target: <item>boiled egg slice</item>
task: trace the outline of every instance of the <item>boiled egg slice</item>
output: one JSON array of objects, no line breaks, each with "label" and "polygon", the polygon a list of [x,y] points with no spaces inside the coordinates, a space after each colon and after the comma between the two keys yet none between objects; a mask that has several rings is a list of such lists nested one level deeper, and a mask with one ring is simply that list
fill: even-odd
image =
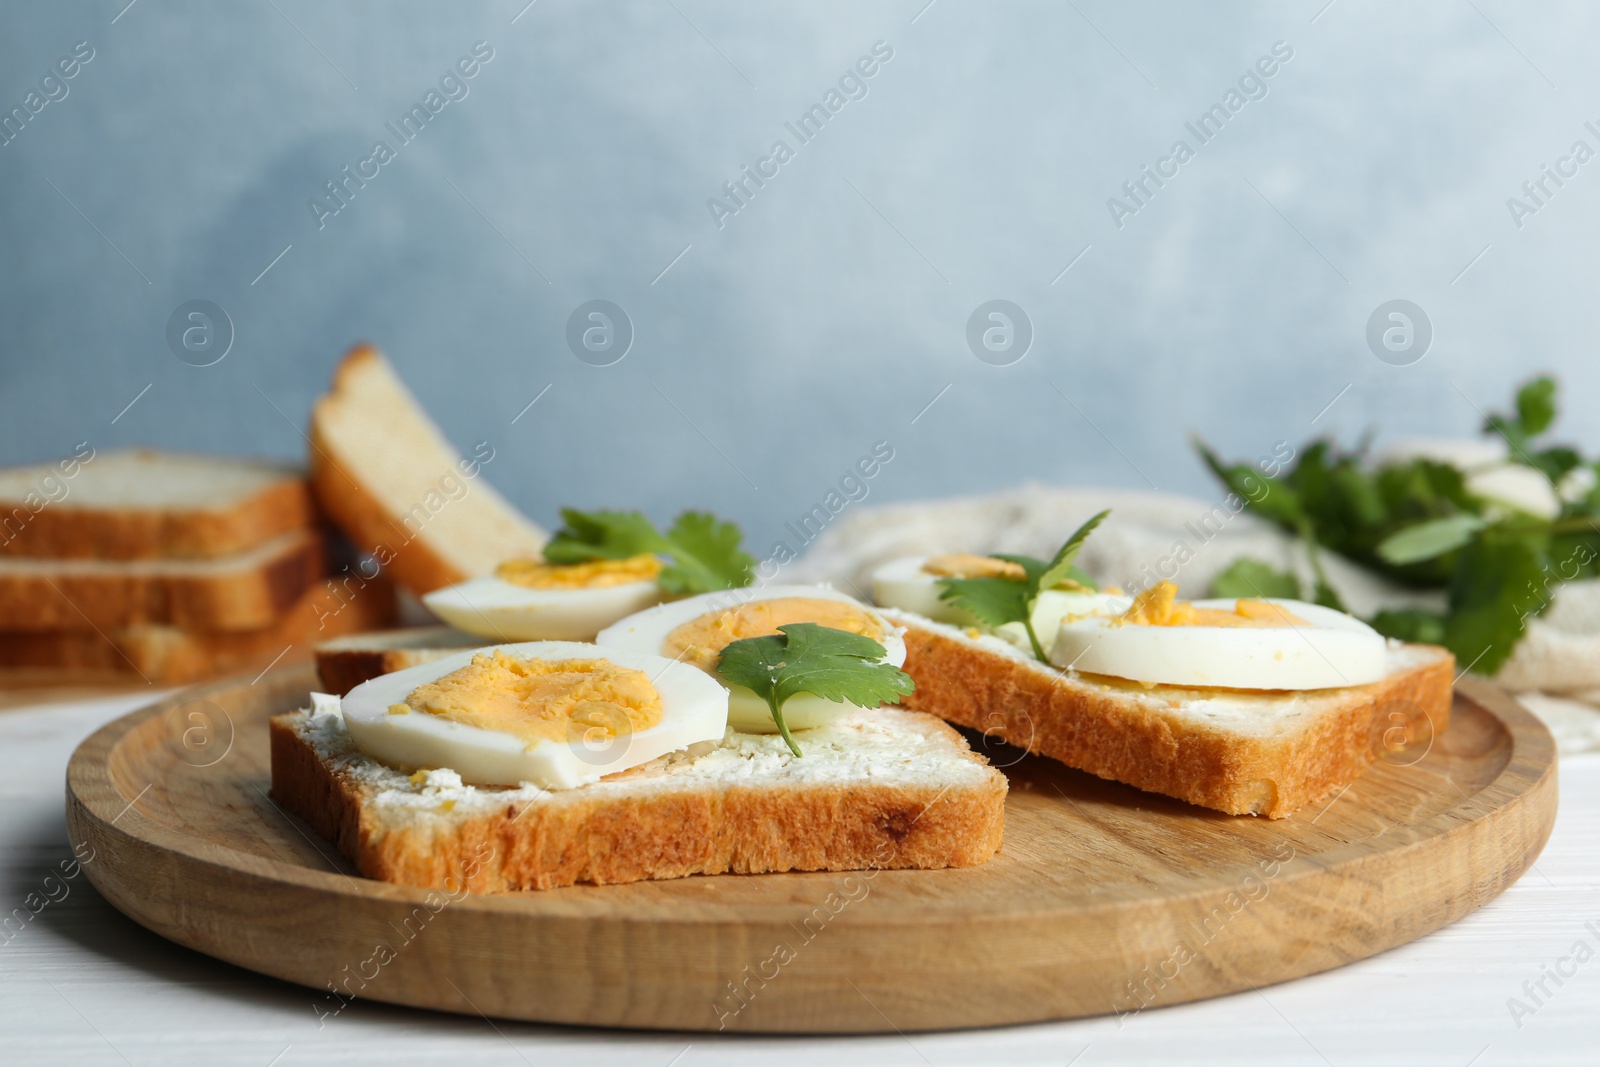
[{"label": "boiled egg slice", "polygon": [[[1100,615],[1107,616],[1119,615],[1131,605],[1131,598],[1117,594],[1052,589],[1040,592],[1031,615],[1031,622],[1041,648],[1047,650],[1053,647],[1062,620],[1067,617]],[[1011,622],[994,628],[995,635],[1032,654],[1032,645],[1027,636],[1026,630],[1020,622]]]},{"label": "boiled egg slice", "polygon": [[376,760],[402,769],[451,768],[468,784],[514,786],[529,782],[550,790],[576,787],[700,742],[722,740],[727,726],[727,690],[700,671],[667,658],[577,642],[534,642],[471,650],[369,680],[354,689],[340,701],[345,722],[356,747]]},{"label": "boiled egg slice", "polygon": [[476,579],[425,594],[422,599],[429,610],[457,629],[495,641],[562,640],[590,640],[603,627],[666,598],[655,579],[663,565],[654,555],[642,555],[619,560],[597,560],[574,564],[552,564],[529,560],[513,560],[500,564],[494,576]]},{"label": "boiled egg slice", "polygon": [[1287,599],[1210,599],[1187,603],[1176,600],[1176,587],[1165,581],[1141,594],[1122,615],[1069,615],[1060,621],[1049,659],[1055,666],[1151,684],[1269,690],[1306,690],[1361,685],[1381,680],[1387,673],[1386,640],[1372,628],[1342,612],[1306,602]]},{"label": "boiled egg slice", "polygon": [[[778,627],[798,622],[809,622],[868,636],[885,647],[884,661],[898,668],[905,663],[906,650],[901,632],[879,613],[827,586],[775,585],[704,594],[657,606],[633,615],[600,632],[597,643],[633,653],[665,656],[693,666],[721,681],[715,667],[723,647],[735,640],[779,633]],[[770,733],[778,730],[766,702],[748,687],[722,682],[729,689],[728,722],[733,729],[753,733]],[[855,709],[856,705],[828,700],[814,694],[800,692],[782,705],[786,725],[792,730],[813,728],[834,720]]]},{"label": "boiled egg slice", "polygon": [[956,576],[928,569],[929,562],[943,557],[915,556],[897,559],[882,565],[873,572],[871,580],[871,595],[876,604],[914,613],[933,620],[963,625],[975,622],[967,612],[940,598],[943,588],[937,584],[940,578]]}]

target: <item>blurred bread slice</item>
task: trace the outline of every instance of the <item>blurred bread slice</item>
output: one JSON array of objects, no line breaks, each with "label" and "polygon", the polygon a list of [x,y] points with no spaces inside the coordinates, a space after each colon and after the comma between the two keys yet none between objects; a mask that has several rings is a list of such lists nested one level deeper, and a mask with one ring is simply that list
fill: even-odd
[{"label": "blurred bread slice", "polygon": [[507,558],[536,556],[546,538],[544,531],[520,514],[481,475],[480,467],[494,452],[465,460],[442,435],[375,347],[364,345],[351,349],[336,370],[331,391],[317,401],[312,412],[310,469],[316,497],[326,512],[362,550],[370,552],[396,581],[418,594],[489,573]]},{"label": "blurred bread slice", "polygon": [[467,649],[483,647],[486,640],[445,626],[433,626],[352,634],[321,642],[314,649],[315,660],[323,691],[342,696],[358,685],[374,677],[415,666]]},{"label": "blurred bread slice", "polygon": [[324,576],[324,537],[319,530],[294,530],[241,553],[210,559],[104,560],[96,559],[38,559],[0,555],[0,631],[95,631],[153,622],[193,629],[248,630],[269,627]]},{"label": "blurred bread slice", "polygon": [[395,612],[394,588],[381,578],[368,581],[353,595],[321,585],[306,591],[286,613],[265,628],[229,632],[194,631],[168,625],[144,623],[97,632],[37,633],[0,633],[0,686],[141,681],[157,685],[178,685],[230,673],[261,669],[290,660],[289,652],[317,640],[393,624]]},{"label": "blurred bread slice", "polygon": [[74,456],[55,462],[0,469],[0,554],[48,558],[92,558],[125,560],[159,558],[216,558],[250,549],[283,534],[312,525],[315,507],[303,473],[289,467],[253,460],[137,449],[96,452],[83,446]]}]

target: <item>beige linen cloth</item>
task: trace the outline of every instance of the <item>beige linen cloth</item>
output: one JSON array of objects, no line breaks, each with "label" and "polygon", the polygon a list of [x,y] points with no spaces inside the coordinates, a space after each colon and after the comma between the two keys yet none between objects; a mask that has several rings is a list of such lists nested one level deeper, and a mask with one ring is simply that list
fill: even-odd
[{"label": "beige linen cloth", "polygon": [[[1031,486],[982,496],[879,506],[848,506],[816,535],[800,558],[783,568],[782,581],[830,581],[866,599],[870,591],[870,573],[880,564],[899,557],[949,551],[1021,553],[1048,558],[1071,531],[1097,511],[1111,507],[1112,515],[1088,541],[1078,563],[1103,583],[1139,589],[1164,578],[1176,581],[1188,597],[1206,596],[1214,576],[1244,555],[1299,573],[1309,588],[1309,572],[1298,539],[1247,513],[1235,513],[1222,495],[1210,500],[1152,492]],[[1552,729],[1563,754],[1600,750],[1600,581],[1587,580],[1559,586],[1546,613],[1528,621],[1528,631],[1494,681],[1511,690]],[[1323,563],[1329,579],[1355,614],[1366,616],[1383,607],[1443,607],[1443,594],[1403,589],[1342,558],[1324,552]]]}]

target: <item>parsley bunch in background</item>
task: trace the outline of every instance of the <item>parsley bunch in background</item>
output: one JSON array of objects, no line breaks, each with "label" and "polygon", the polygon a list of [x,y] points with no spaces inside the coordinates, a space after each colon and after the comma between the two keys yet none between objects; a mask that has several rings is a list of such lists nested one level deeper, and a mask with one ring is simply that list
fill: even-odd
[{"label": "parsley bunch in background", "polygon": [[[1600,467],[1571,448],[1542,441],[1558,415],[1555,380],[1541,376],[1518,389],[1514,411],[1488,417],[1482,431],[1509,444],[1505,463],[1530,469],[1549,483],[1555,515],[1540,514],[1473,487],[1471,473],[1453,464],[1422,457],[1371,465],[1364,445],[1348,451],[1325,439],[1306,446],[1295,466],[1268,482],[1269,491],[1261,493],[1261,475],[1249,464],[1224,465],[1202,442],[1196,446],[1210,469],[1256,513],[1303,538],[1314,580],[1311,595],[1317,603],[1344,608],[1321,567],[1318,551],[1325,547],[1410,588],[1445,590],[1448,604],[1444,613],[1412,609],[1379,611],[1369,622],[1388,637],[1446,645],[1463,665],[1491,675],[1501,667],[1525,632],[1526,619],[1547,609],[1556,584],[1600,573]],[[1255,559],[1240,559],[1218,576],[1212,591],[1217,596],[1301,596],[1299,579]]]}]

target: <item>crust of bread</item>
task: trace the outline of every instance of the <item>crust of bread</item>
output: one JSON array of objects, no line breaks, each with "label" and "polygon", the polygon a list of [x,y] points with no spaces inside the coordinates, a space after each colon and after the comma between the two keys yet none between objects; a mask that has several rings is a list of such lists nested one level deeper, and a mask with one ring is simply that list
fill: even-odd
[{"label": "crust of bread", "polygon": [[424,539],[406,537],[402,529],[397,535],[395,526],[384,507],[361,482],[329,457],[314,422],[312,432],[311,484],[318,500],[329,518],[356,544],[371,552],[379,546],[400,546],[391,549],[385,566],[397,582],[418,595],[467,580],[468,575],[432,549]]},{"label": "crust of bread", "polygon": [[669,785],[620,795],[568,790],[531,803],[510,803],[440,823],[433,816],[389,821],[370,803],[372,788],[326,762],[303,733],[304,711],[275,716],[271,721],[272,798],[332,842],[366,877],[419,887],[480,892],[551,888],[581,883],[612,884],[704,874],[960,867],[985,862],[1000,848],[1007,780],[993,768],[976,783],[952,788],[932,780],[924,789],[877,785],[865,776],[846,785],[773,788],[746,781],[693,788]]},{"label": "crust of bread", "polygon": [[484,645],[483,639],[442,626],[393,630],[361,634],[320,643],[313,649],[322,690],[342,697],[359,684],[381,675],[412,667],[455,652]]},{"label": "crust of bread", "polygon": [[1175,700],[1215,695],[1215,691],[1159,687],[1152,691],[1133,683],[1055,671],[983,648],[978,643],[914,624],[907,626],[905,669],[916,682],[916,691],[902,702],[906,707],[919,709],[1093,774],[1223,812],[1282,818],[1352,781],[1382,749],[1386,732],[1402,727],[1410,738],[1432,737],[1446,728],[1451,708],[1454,659],[1444,648],[1417,665],[1371,685],[1352,687],[1297,729],[1260,736],[1233,730],[1176,711],[1154,695]]},{"label": "crust of bread", "polygon": [[352,348],[336,368],[330,393],[315,402],[310,429],[310,480],[317,499],[326,513],[354,543],[371,552],[380,546],[390,547],[384,565],[397,582],[418,594],[464,581],[469,576],[431,548],[425,538],[408,536],[394,521],[380,501],[349,466],[334,459],[338,449],[328,440],[321,421],[335,400],[364,364],[383,359],[376,347],[363,343]]},{"label": "crust of bread", "polygon": [[[325,428],[354,389],[354,381],[374,364],[387,364],[380,351],[369,343],[352,347],[335,370],[331,390],[314,404],[311,422],[310,478],[315,497],[329,517],[362,549],[374,554],[396,582],[418,595],[474,577],[436,547],[426,529],[410,532],[383,502],[379,493],[362,479],[359,457],[343,455]],[[543,540],[542,531],[517,515],[516,521],[524,525],[523,543],[514,554],[535,555]],[[493,495],[507,516],[516,515],[487,485],[479,491]]]},{"label": "crust of bread", "polygon": [[[0,622],[7,630],[28,632],[93,631],[147,624],[162,624],[195,630],[259,630],[270,626],[302,598],[325,572],[325,550],[321,533],[310,529],[297,536],[285,534],[284,545],[252,566],[227,567],[224,561],[174,561],[171,569],[145,565],[148,561],[129,561],[124,567],[74,567],[70,560],[55,568],[50,561],[26,561],[28,568],[8,566],[0,580]],[[214,568],[191,565],[198,562],[222,564]]]},{"label": "crust of bread", "polygon": [[266,628],[240,631],[192,631],[159,624],[145,624],[97,632],[43,633],[0,633],[0,679],[8,681],[13,677],[37,681],[47,676],[70,682],[144,680],[157,685],[179,685],[264,666],[314,641],[392,624],[397,613],[393,587],[381,579],[369,580],[355,596],[338,595],[321,586],[308,590],[286,614]]},{"label": "crust of bread", "polygon": [[53,559],[93,558],[119,560],[164,558],[177,559],[216,558],[244,551],[292,530],[313,526],[317,516],[309,482],[301,475],[286,471],[281,478],[223,508],[110,508],[75,506],[46,506],[30,516],[17,535],[0,540],[0,554]]}]

